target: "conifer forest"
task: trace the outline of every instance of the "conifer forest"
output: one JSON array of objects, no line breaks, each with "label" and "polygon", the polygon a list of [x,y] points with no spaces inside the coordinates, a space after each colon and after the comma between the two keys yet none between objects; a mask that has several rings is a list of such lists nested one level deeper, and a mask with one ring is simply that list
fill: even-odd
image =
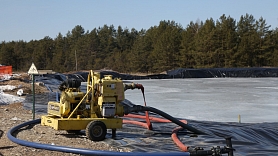
[{"label": "conifer forest", "polygon": [[9,42],[1,41],[0,46],[0,64],[13,66],[13,71],[25,71],[27,72],[32,62],[36,65],[37,69],[51,69],[57,72],[66,72],[80,70],[90,70],[109,69],[124,73],[157,73],[178,68],[227,68],[250,67],[278,67],[278,28],[270,28],[263,16],[256,20],[251,14],[242,15],[238,21],[231,17],[223,14],[219,19],[215,20],[211,18],[204,21],[191,22],[184,27],[177,22],[168,20],[160,21],[157,26],[153,26],[146,30],[144,29],[139,30],[124,28],[120,26],[106,25],[86,31],[81,25],[77,25],[65,35],[57,32],[56,38],[51,38],[47,36],[39,40],[32,40],[27,42],[22,40]]}]

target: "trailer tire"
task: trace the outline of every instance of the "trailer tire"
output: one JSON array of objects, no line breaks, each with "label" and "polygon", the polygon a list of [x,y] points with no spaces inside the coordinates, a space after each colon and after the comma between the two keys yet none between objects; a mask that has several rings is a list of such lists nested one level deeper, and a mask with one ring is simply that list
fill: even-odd
[{"label": "trailer tire", "polygon": [[86,130],[86,134],[87,138],[93,141],[100,141],[104,140],[107,133],[107,128],[105,124],[103,122],[99,121],[92,121],[87,125]]}]

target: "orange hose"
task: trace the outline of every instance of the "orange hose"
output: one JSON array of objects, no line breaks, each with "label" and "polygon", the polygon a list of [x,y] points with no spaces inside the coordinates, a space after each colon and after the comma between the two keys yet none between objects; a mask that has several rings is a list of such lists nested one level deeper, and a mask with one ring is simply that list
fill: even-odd
[{"label": "orange hose", "polygon": [[[153,130],[152,124],[151,124],[150,120],[158,122],[167,123],[171,122],[170,120],[154,117],[149,117],[149,115],[148,111],[145,111],[145,116],[132,114],[125,115],[125,117],[134,118],[146,119],[146,123],[141,122],[137,121],[129,120],[123,120],[123,123],[128,124],[132,124],[141,126],[147,128],[149,130]],[[171,137],[174,142],[181,150],[181,151],[188,152],[188,146],[184,145],[180,140],[177,135],[178,131],[184,129],[181,127],[176,127],[172,132],[172,133]],[[146,106],[146,102],[144,92],[144,87],[140,84],[136,84],[138,89],[139,88],[140,88],[142,92],[144,101],[144,105]],[[179,120],[182,122],[186,124],[187,124],[187,121],[185,120]]]},{"label": "orange hose", "polygon": [[[146,122],[148,126],[149,131],[150,130],[153,130],[152,125],[149,118],[149,114],[148,111],[145,111],[145,117],[146,115],[145,119],[146,117]],[[144,92],[144,88],[142,84],[136,84],[136,87],[141,89],[141,91],[143,96],[144,102],[145,107],[146,105],[145,95]]]},{"label": "orange hose", "polygon": [[[184,128],[180,127],[175,128],[172,132],[172,133],[171,137],[174,143],[179,147],[181,151],[188,152],[188,146],[184,145],[180,140],[177,135],[178,131],[182,130]],[[150,130],[148,124],[146,123],[141,122],[137,121],[129,120],[123,120],[123,123],[128,124],[132,124],[141,126],[146,128]],[[169,120],[155,117],[150,117],[149,119],[153,121],[164,123],[168,123],[172,121]],[[145,119],[146,117],[141,115],[129,114],[127,115],[125,115],[125,117],[134,118]],[[185,120],[179,120],[182,122],[186,124],[187,124],[187,121]]]},{"label": "orange hose", "polygon": [[149,128],[147,124],[142,122],[136,121],[127,120],[123,120],[123,123],[126,124],[131,124],[138,125],[144,127],[148,129]]},{"label": "orange hose", "polygon": [[[172,122],[170,120],[159,118],[153,117],[149,117],[150,120],[158,122],[166,122],[164,123]],[[136,118],[143,119],[147,118],[145,116],[132,114],[127,114],[129,115],[125,115],[125,117]]]},{"label": "orange hose", "polygon": [[[179,133],[177,132],[183,129],[182,127],[178,127],[176,128],[172,131],[172,133],[171,137],[174,142],[182,151],[187,152],[188,152],[188,146],[184,145],[180,140],[178,137],[177,133]],[[180,120],[185,123],[187,124],[187,120],[186,122],[183,121],[185,120]]]},{"label": "orange hose", "polygon": [[[172,122],[169,120],[155,117],[149,117],[150,120],[158,122],[167,123]],[[146,117],[141,115],[129,114],[127,115],[125,115],[125,117],[136,118],[145,119]],[[185,120],[179,120],[182,122],[186,124],[187,124],[187,121]]]}]

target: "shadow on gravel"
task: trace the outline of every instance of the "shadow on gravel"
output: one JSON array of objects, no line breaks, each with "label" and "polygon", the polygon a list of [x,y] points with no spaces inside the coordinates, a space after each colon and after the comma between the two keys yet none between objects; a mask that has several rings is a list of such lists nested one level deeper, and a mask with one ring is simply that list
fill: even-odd
[{"label": "shadow on gravel", "polygon": [[87,137],[83,135],[85,134],[58,134],[67,138],[85,138]]},{"label": "shadow on gravel", "polygon": [[[0,147],[0,150],[4,149],[8,149],[16,147],[17,146],[6,146],[4,147]],[[0,152],[0,156],[3,156],[1,154]]]},{"label": "shadow on gravel", "polygon": [[0,140],[1,138],[2,137],[4,132],[1,130],[0,131]]},{"label": "shadow on gravel", "polygon": [[20,134],[20,132],[28,129],[31,129],[36,125],[34,124],[30,125],[29,125],[16,131],[12,134],[15,138],[19,132]]},{"label": "shadow on gravel", "polygon": [[[15,147],[16,146],[7,146],[3,147],[0,147],[0,151],[2,150],[3,149],[7,149]],[[1,129],[0,132],[0,140],[3,135],[4,133]],[[4,155],[0,152],[0,155],[1,156],[2,156]]]},{"label": "shadow on gravel", "polygon": [[[3,135],[3,132],[4,131],[0,130],[0,140]],[[0,156],[4,156],[1,154],[0,152]],[[1,150],[3,148],[1,147],[0,147]]]},{"label": "shadow on gravel", "polygon": [[67,138],[84,138],[85,137],[86,139],[85,131],[80,131],[76,132],[72,131],[73,132],[69,132],[65,134],[56,134],[54,135],[59,135],[63,136]]}]

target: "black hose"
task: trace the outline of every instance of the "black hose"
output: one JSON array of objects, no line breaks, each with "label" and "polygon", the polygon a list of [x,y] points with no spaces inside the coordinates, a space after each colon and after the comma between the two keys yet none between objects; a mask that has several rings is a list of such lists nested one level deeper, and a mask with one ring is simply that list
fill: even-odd
[{"label": "black hose", "polygon": [[139,112],[150,111],[160,115],[165,118],[173,122],[174,123],[175,123],[183,128],[188,130],[197,134],[207,134],[203,132],[196,129],[195,128],[188,125],[182,122],[168,114],[155,108],[147,106],[135,105],[131,107],[124,107],[125,111],[125,114],[128,114],[132,112]]}]

